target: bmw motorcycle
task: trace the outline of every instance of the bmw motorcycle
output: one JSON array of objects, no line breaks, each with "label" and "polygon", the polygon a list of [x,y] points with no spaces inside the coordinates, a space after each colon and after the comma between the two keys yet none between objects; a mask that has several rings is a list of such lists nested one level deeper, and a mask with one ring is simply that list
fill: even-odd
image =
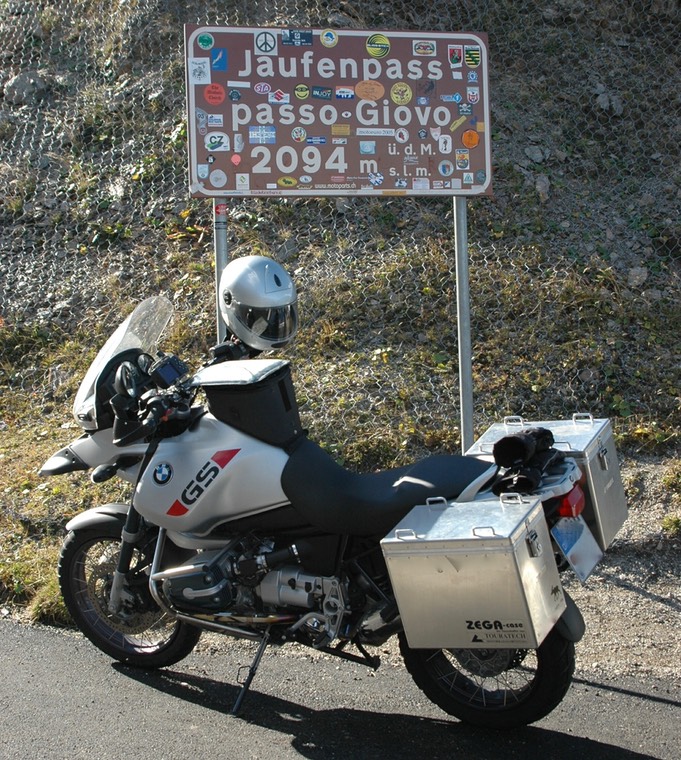
[{"label": "bmw motorcycle", "polygon": [[[68,522],[58,570],[63,599],[77,626],[93,644],[115,660],[148,669],[175,664],[190,653],[205,630],[257,642],[257,651],[232,712],[238,711],[267,646],[294,642],[376,669],[380,661],[371,651],[396,635],[407,670],[428,698],[459,720],[487,728],[511,728],[537,721],[557,706],[569,688],[575,664],[575,644],[585,632],[582,616],[557,579],[551,583],[551,600],[560,599],[545,616],[549,626],[536,643],[517,643],[512,632],[501,631],[493,642],[480,636],[505,626],[483,615],[462,614],[468,644],[448,637],[447,628],[458,612],[445,593],[457,584],[456,575],[443,588],[439,568],[409,574],[417,596],[431,599],[427,609],[413,613],[414,599],[399,595],[388,563],[390,542],[419,534],[400,527],[418,505],[443,513],[493,502],[502,513],[510,501],[505,491],[535,495],[541,506],[537,524],[543,530],[580,509],[580,470],[573,459],[531,442],[542,456],[511,456],[510,467],[476,456],[436,455],[387,472],[355,473],[342,467],[303,431],[288,362],[271,357],[211,362],[193,374],[179,357],[157,351],[160,338],[174,311],[163,295],[143,300],[107,341],[88,370],[75,397],[73,415],[84,433],[49,459],[41,469],[42,476],[89,470],[94,484],[116,476],[132,484],[131,503],[108,503],[85,511]],[[467,593],[481,601],[488,587],[484,565],[464,582]],[[423,631],[442,630],[433,646],[405,623],[407,611]],[[522,543],[531,559],[543,554],[534,529]],[[545,538],[542,565],[560,569]]]}]

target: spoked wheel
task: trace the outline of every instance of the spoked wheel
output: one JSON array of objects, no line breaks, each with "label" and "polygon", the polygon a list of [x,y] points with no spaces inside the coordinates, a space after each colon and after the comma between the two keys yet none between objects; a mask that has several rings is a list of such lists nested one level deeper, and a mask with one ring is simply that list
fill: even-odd
[{"label": "spoked wheel", "polygon": [[104,529],[70,532],[63,545],[59,562],[59,581],[65,604],[75,622],[86,637],[102,651],[117,660],[145,668],[158,668],[176,663],[189,654],[200,638],[201,630],[175,620],[157,606],[148,589],[148,575],[150,558],[136,548],[124,588],[122,609],[113,615],[108,608],[109,596],[120,549],[120,534],[109,533]]},{"label": "spoked wheel", "polygon": [[409,649],[404,633],[400,634],[400,647],[408,672],[427,697],[446,712],[467,723],[493,729],[508,729],[532,723],[547,715],[559,704],[569,689],[575,665],[574,644],[563,639],[554,628],[537,650],[479,649]]}]

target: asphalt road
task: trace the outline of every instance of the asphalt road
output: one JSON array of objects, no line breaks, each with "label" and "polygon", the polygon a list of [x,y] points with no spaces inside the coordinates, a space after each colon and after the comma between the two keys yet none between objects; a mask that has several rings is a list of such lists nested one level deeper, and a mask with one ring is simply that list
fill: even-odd
[{"label": "asphalt road", "polygon": [[168,760],[218,757],[225,760],[295,758],[365,760],[424,758],[565,760],[629,760],[635,758],[678,760],[681,756],[681,694],[658,679],[592,680],[579,676],[562,704],[540,723],[512,732],[488,732],[469,728],[442,713],[423,698],[404,669],[388,662],[375,673],[359,665],[306,654],[304,650],[270,649],[237,718],[229,714],[238,692],[236,677],[238,667],[249,662],[250,646],[241,642],[219,647],[204,646],[173,668],[149,673],[117,665],[77,634],[1,620],[0,625],[0,757],[14,760],[42,758],[105,760],[140,757]]}]

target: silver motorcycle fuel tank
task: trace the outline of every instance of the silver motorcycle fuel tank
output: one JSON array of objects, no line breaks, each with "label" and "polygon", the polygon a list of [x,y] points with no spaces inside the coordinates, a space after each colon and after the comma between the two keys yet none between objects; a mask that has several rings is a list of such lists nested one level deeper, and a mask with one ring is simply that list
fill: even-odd
[{"label": "silver motorcycle fuel tank", "polygon": [[162,440],[137,486],[134,502],[139,513],[152,523],[169,530],[204,535],[217,525],[228,520],[254,514],[285,505],[288,501],[281,487],[281,473],[289,457],[282,449],[264,443],[221,422],[210,414],[205,414],[191,429],[176,437]]}]

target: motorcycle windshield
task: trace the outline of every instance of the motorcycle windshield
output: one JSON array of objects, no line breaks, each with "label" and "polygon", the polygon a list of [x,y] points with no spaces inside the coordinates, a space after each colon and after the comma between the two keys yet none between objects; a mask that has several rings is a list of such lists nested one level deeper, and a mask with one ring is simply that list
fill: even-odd
[{"label": "motorcycle windshield", "polygon": [[73,415],[77,423],[85,430],[97,430],[96,388],[101,372],[118,354],[131,349],[139,349],[143,352],[153,355],[156,350],[161,336],[172,316],[174,309],[172,304],[165,296],[153,296],[142,301],[126,319],[118,327],[98,353],[88,370],[75,397],[73,408]]}]

